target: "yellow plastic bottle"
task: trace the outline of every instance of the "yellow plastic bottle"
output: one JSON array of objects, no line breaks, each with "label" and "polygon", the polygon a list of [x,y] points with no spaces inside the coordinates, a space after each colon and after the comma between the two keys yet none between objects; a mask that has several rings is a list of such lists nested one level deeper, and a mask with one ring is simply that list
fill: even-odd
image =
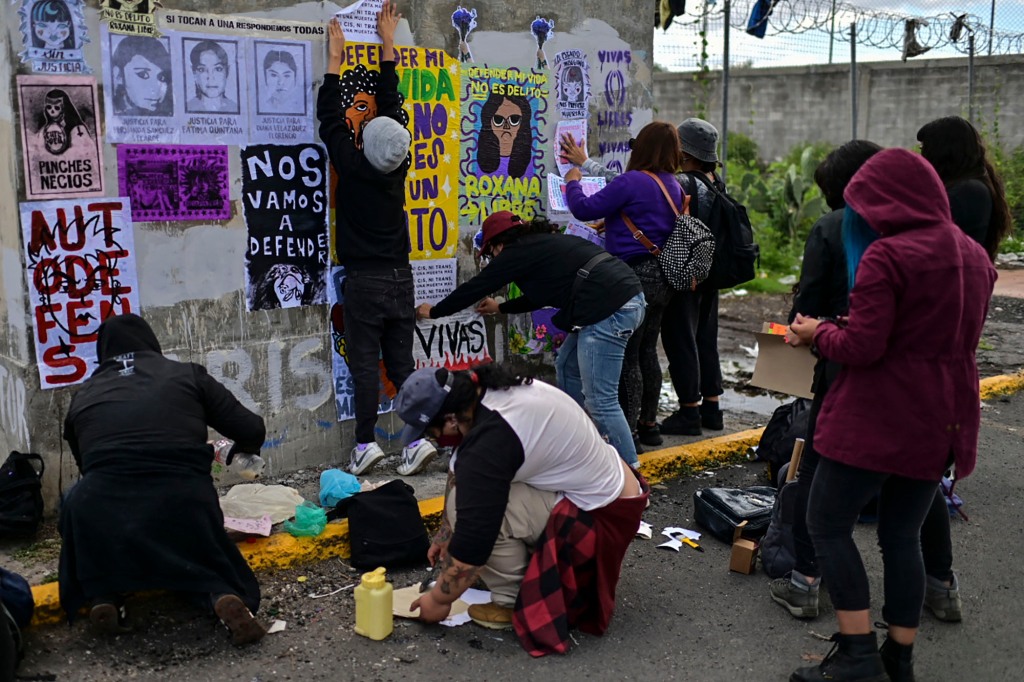
[{"label": "yellow plastic bottle", "polygon": [[393,586],[386,581],[386,571],[384,567],[380,567],[362,575],[361,582],[354,590],[355,602],[355,633],[373,640],[383,640],[393,632]]}]

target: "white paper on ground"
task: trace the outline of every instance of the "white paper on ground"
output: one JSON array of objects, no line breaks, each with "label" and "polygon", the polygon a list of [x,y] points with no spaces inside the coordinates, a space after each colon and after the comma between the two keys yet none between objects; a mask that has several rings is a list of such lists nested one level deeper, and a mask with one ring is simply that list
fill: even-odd
[{"label": "white paper on ground", "polygon": [[682,546],[682,542],[676,539],[672,538],[668,542],[658,545],[657,548],[663,548],[675,550],[677,552],[679,552]]},{"label": "white paper on ground", "polygon": [[[478,590],[470,588],[457,600],[453,603],[449,617],[440,623],[451,628],[470,622],[468,611],[469,606],[475,604],[485,604],[491,601],[491,592],[483,590]],[[418,618],[418,611],[410,611],[410,605],[420,597],[419,582],[408,587],[394,590],[393,597],[393,615],[404,618]]]},{"label": "white paper on ground", "polygon": [[282,620],[275,620],[272,624],[267,630],[267,634],[274,634],[282,632],[286,629],[286,622]]},{"label": "white paper on ground", "polygon": [[265,537],[271,535],[272,521],[269,514],[264,514],[260,519],[243,519],[224,516],[224,528],[250,534],[260,535]]},{"label": "white paper on ground", "polygon": [[641,520],[636,535],[638,537],[649,540],[652,538],[653,532],[652,526],[648,523]]},{"label": "white paper on ground", "polygon": [[666,527],[661,534],[667,537],[672,538],[681,535],[693,541],[697,541],[701,538],[701,533],[680,527]]}]

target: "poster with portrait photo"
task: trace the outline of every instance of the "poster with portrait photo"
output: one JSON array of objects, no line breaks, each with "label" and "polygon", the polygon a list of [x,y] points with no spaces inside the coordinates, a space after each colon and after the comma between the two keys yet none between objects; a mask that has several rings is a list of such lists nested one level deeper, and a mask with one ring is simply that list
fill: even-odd
[{"label": "poster with portrait photo", "polygon": [[128,35],[147,36],[152,37],[158,35],[156,28],[153,10],[161,6],[159,0],[102,0],[100,4],[100,18],[111,32]]},{"label": "poster with portrait photo", "polygon": [[248,118],[246,84],[245,39],[211,34],[188,34],[165,32],[172,40],[176,68],[175,81],[178,88],[177,99],[183,104],[179,141],[189,144],[215,142],[220,144],[243,145],[248,141]]},{"label": "poster with portrait photo", "polygon": [[243,212],[248,233],[246,257],[247,310],[263,310],[326,303],[326,280],[330,257],[327,218],[327,152],[317,144],[297,145],[252,145],[241,149]]},{"label": "poster with portrait photo", "polygon": [[556,106],[563,119],[586,119],[588,114],[590,91],[589,65],[585,54],[580,50],[563,50],[555,55],[554,62]]},{"label": "poster with portrait photo", "polygon": [[310,143],[314,142],[314,130],[312,92],[312,47],[309,41],[281,41],[252,39],[249,43],[247,71],[250,121],[249,142],[281,144]]},{"label": "poster with portrait photo", "polygon": [[54,74],[84,74],[92,72],[85,60],[83,46],[89,39],[81,0],[23,0],[19,13],[21,20],[20,26],[25,48],[19,55],[22,62],[28,64],[31,71]]},{"label": "poster with portrait photo", "polygon": [[131,198],[131,216],[133,222],[158,221],[226,220],[231,218],[229,190],[230,186],[228,146],[119,145],[117,149],[120,193]]},{"label": "poster with portrait photo", "polygon": [[18,75],[17,82],[22,124],[21,128],[27,199],[34,199],[102,196],[105,190],[103,173],[102,150],[97,120],[98,102],[96,81],[93,77],[33,76]]},{"label": "poster with portrait photo", "polygon": [[101,27],[101,43],[105,84],[104,93],[106,120],[106,135],[108,143],[172,143],[176,141],[177,125],[169,38],[114,34]]}]

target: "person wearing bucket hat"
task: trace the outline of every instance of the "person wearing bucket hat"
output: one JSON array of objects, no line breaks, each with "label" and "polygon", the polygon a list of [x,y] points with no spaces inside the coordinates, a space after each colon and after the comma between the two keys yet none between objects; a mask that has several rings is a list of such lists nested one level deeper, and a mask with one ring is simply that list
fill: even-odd
[{"label": "person wearing bucket hat", "polygon": [[[381,358],[389,381],[399,388],[415,367],[412,354],[415,327],[413,278],[409,260],[411,246],[404,207],[409,141],[408,116],[403,109],[395,60],[394,33],[401,17],[394,2],[385,2],[378,16],[377,29],[382,41],[379,73],[358,65],[339,76],[346,38],[336,18],[328,24],[328,65],[317,101],[318,130],[339,179],[336,190],[336,259],[346,269],[338,303],[342,306],[347,360],[354,383],[355,447],[351,450],[349,471],[357,476],[364,473],[386,456],[374,439],[379,402]],[[398,472],[403,476],[418,473],[437,455],[437,449],[424,439],[403,448]]]},{"label": "person wearing bucket hat", "polygon": [[[470,606],[469,617],[486,628],[505,629],[513,625],[524,647],[534,655],[565,651],[570,626],[598,635],[608,626],[614,606],[614,592],[624,557],[647,503],[650,489],[634,469],[625,464],[576,402],[560,390],[494,363],[461,372],[427,367],[413,373],[397,395],[396,410],[405,423],[403,441],[421,437],[425,432],[436,438],[455,436],[462,439],[450,462],[442,524],[428,552],[427,561],[439,568],[437,583],[410,608],[424,621],[437,622],[447,617],[452,603],[480,577],[491,592],[492,603]],[[579,586],[570,598],[587,606],[566,614],[562,583]],[[539,579],[554,571],[564,578],[556,583]],[[567,524],[573,524],[573,534],[558,532]]]},{"label": "person wearing bucket hat", "polygon": [[[618,387],[627,339],[643,320],[645,303],[639,280],[629,266],[591,242],[575,236],[553,233],[549,222],[539,220],[529,224],[508,210],[490,214],[482,226],[481,255],[491,260],[485,268],[436,304],[420,303],[416,314],[421,318],[439,319],[475,305],[479,314],[522,313],[550,306],[560,310],[551,320],[559,328],[570,332],[559,349],[556,365],[558,385],[586,409],[598,427],[627,464],[636,464],[637,455],[630,430],[618,400]],[[491,295],[514,281],[525,295],[499,304]]]}]

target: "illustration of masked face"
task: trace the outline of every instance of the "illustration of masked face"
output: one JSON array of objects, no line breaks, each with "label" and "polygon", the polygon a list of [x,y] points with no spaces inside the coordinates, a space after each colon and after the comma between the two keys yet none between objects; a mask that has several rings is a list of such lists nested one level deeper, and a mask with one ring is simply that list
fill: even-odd
[{"label": "illustration of masked face", "polygon": [[270,93],[269,100],[279,106],[288,104],[296,79],[295,71],[289,66],[283,62],[274,62],[265,70],[265,80]]},{"label": "illustration of masked face", "polygon": [[144,0],[122,0],[118,3],[120,6],[119,10],[126,12],[135,12],[139,11],[140,5],[142,5]]},{"label": "illustration of masked face", "polygon": [[50,154],[57,155],[63,154],[70,145],[70,138],[64,126],[64,102],[62,98],[56,97],[45,97],[44,110],[46,122],[43,129],[42,134],[45,147]]},{"label": "illustration of masked face", "polygon": [[513,145],[523,122],[523,116],[520,108],[505,98],[490,121],[491,130],[498,139],[499,145],[499,156],[508,157],[512,154]]},{"label": "illustration of masked face", "polygon": [[167,95],[169,74],[142,55],[135,55],[124,67],[122,75],[126,96],[129,103],[144,111],[154,111],[158,109]]},{"label": "illustration of masked face", "polygon": [[578,102],[581,98],[583,88],[583,84],[579,81],[568,80],[564,82],[563,89],[563,100],[569,102]]},{"label": "illustration of masked face", "polygon": [[377,111],[375,96],[364,92],[360,92],[355,94],[353,104],[345,110],[345,116],[349,129],[355,136],[355,143],[357,148],[362,149],[362,132],[368,122],[376,117]]},{"label": "illustration of masked face", "polygon": [[44,49],[63,49],[65,40],[69,37],[71,31],[69,22],[64,21],[38,21],[33,23],[35,34],[44,44]]},{"label": "illustration of masked face", "polygon": [[275,293],[282,308],[296,307],[300,305],[304,288],[303,278],[301,272],[295,268],[289,268],[280,278],[276,279],[273,286]]},{"label": "illustration of masked face", "polygon": [[193,71],[201,98],[215,100],[223,96],[228,76],[228,68],[213,51],[207,50],[200,55],[199,62]]}]

